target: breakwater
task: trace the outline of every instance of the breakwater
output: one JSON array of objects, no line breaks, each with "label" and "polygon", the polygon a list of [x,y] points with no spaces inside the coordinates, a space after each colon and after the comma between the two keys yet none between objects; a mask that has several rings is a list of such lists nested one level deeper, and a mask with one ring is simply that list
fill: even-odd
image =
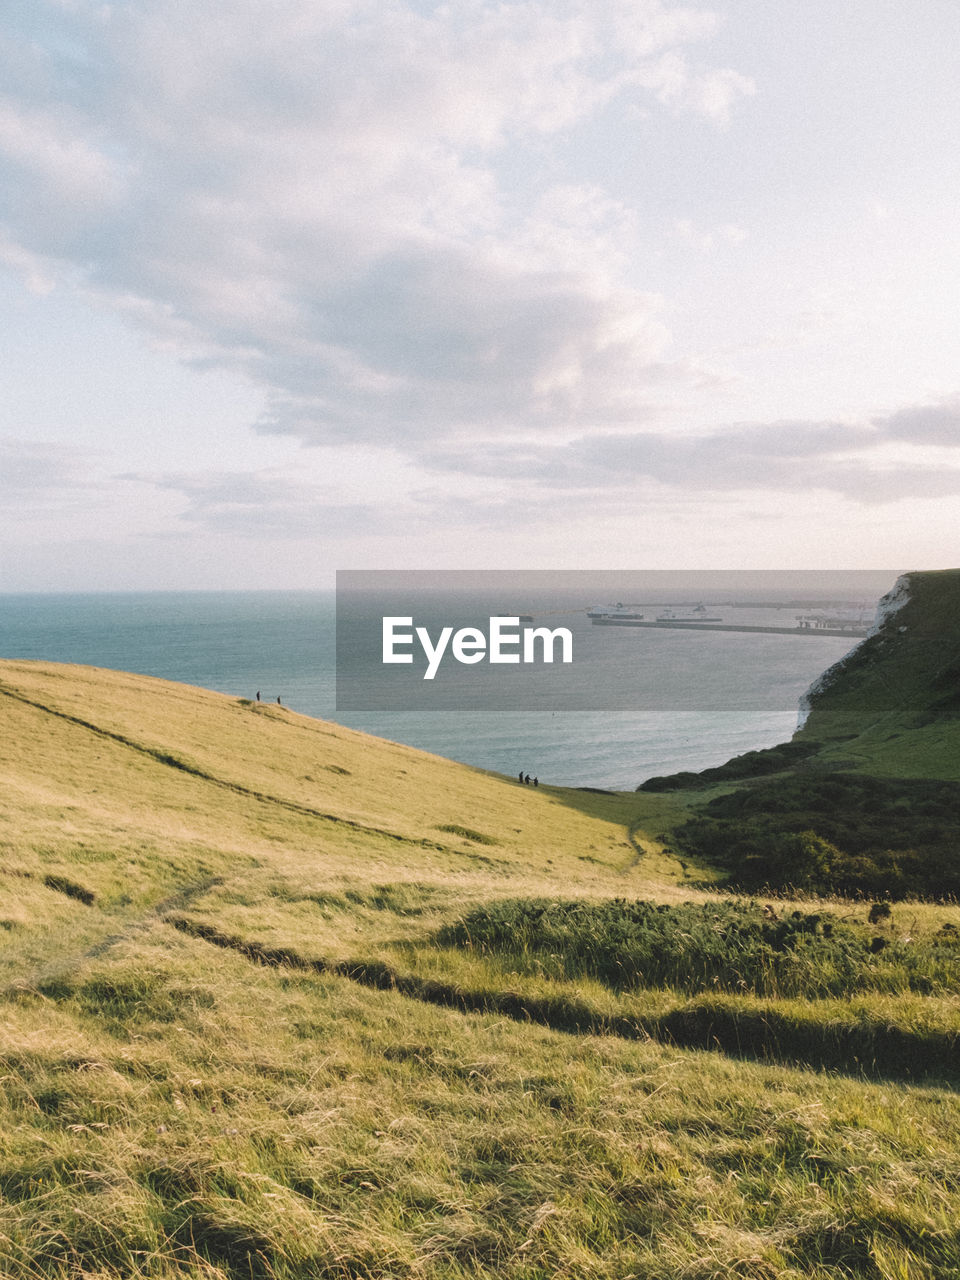
[{"label": "breakwater", "polygon": [[738,624],[703,623],[679,621],[646,621],[604,618],[592,619],[594,626],[603,626],[660,629],[675,629],[687,631],[713,631],[770,634],[797,636],[864,638],[867,634],[866,628],[784,627]]}]

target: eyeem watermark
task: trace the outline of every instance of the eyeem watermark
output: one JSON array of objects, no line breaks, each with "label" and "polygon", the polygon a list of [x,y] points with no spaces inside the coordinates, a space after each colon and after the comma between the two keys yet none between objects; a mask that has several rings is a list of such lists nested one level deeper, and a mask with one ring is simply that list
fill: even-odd
[{"label": "eyeem watermark", "polygon": [[596,695],[583,683],[576,693],[581,654],[588,652],[591,626],[579,599],[564,582],[538,572],[489,571],[477,573],[462,571],[337,571],[337,709],[344,711],[519,711],[529,708],[549,710],[587,706]]},{"label": "eyeem watermark", "polygon": [[[864,604],[887,591],[897,575],[870,571],[731,571],[360,570],[337,572],[336,635],[336,706],[347,722],[368,712],[550,714],[625,710],[651,718],[688,712],[742,715],[745,709],[780,712],[793,706],[806,687],[865,634]],[[387,719],[382,725],[389,737],[394,725]]]},{"label": "eyeem watermark", "polygon": [[414,648],[419,645],[426,660],[422,679],[433,681],[447,653],[460,664],[473,665],[486,661],[495,665],[554,663],[558,645],[561,663],[573,663],[573,637],[570,629],[529,626],[520,627],[521,616],[490,616],[487,631],[473,625],[454,629],[452,625],[440,626],[435,640],[426,626],[414,626],[414,617],[410,616],[383,616],[382,621],[382,662],[386,665],[414,665]]}]

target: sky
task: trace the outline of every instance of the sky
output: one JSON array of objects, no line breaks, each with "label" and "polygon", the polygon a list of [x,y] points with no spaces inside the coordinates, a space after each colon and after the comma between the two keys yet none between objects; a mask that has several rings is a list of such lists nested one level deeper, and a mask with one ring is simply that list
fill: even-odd
[{"label": "sky", "polygon": [[229,0],[189,7],[180,0],[4,0],[0,43],[0,591],[328,588],[337,569],[636,568],[942,568],[956,565],[960,507],[960,6],[951,0],[737,0],[705,5],[653,0]]}]

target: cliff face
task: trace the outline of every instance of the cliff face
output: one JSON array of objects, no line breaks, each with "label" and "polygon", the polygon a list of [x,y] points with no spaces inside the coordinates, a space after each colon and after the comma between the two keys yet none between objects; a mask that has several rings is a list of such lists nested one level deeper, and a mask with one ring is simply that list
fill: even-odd
[{"label": "cliff face", "polygon": [[[844,693],[844,682],[857,672],[864,658],[863,645],[859,645],[820,675],[799,699],[798,730],[804,728],[812,709],[839,693],[841,700]],[[868,633],[867,639],[871,639],[895,625],[898,629],[897,634],[904,634],[907,626],[902,633],[894,618],[909,604],[911,579],[919,575],[909,573],[900,576],[893,587],[878,603],[874,622]]]},{"label": "cliff face", "polygon": [[823,744],[818,756],[826,763],[842,763],[864,771],[884,775],[960,779],[960,570],[905,573],[879,603],[876,621],[867,638],[814,682],[800,703],[800,725],[794,741]]}]

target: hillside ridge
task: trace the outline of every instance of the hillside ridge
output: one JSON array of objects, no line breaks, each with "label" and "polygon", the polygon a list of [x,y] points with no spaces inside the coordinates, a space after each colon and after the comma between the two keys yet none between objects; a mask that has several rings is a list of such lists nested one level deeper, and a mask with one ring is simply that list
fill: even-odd
[{"label": "hillside ridge", "polygon": [[960,779],[960,569],[936,571],[914,571],[902,575],[878,604],[876,621],[867,637],[814,682],[801,700],[799,727],[793,742],[820,742],[819,758],[831,762],[846,756],[853,768],[879,775]]},{"label": "hillside ridge", "polygon": [[122,672],[3,660],[0,671],[0,1169],[0,1274],[15,1280],[531,1280],[563,1275],[593,1280],[794,1276],[818,1280],[841,1265],[851,1280],[913,1275],[952,1280],[960,1267],[956,1151],[960,1148],[957,989],[960,984],[960,908],[895,902],[879,917],[866,904],[733,898],[716,892],[711,864],[670,851],[680,828],[698,812],[700,797],[533,787],[272,706]]},{"label": "hillside ridge", "polygon": [[798,701],[798,728],[787,742],[747,753],[706,770],[653,777],[637,789],[650,792],[691,791],[773,775],[829,770],[851,771],[878,777],[960,782],[960,570],[912,571],[901,576],[878,604],[876,618],[867,636],[814,680]]}]

